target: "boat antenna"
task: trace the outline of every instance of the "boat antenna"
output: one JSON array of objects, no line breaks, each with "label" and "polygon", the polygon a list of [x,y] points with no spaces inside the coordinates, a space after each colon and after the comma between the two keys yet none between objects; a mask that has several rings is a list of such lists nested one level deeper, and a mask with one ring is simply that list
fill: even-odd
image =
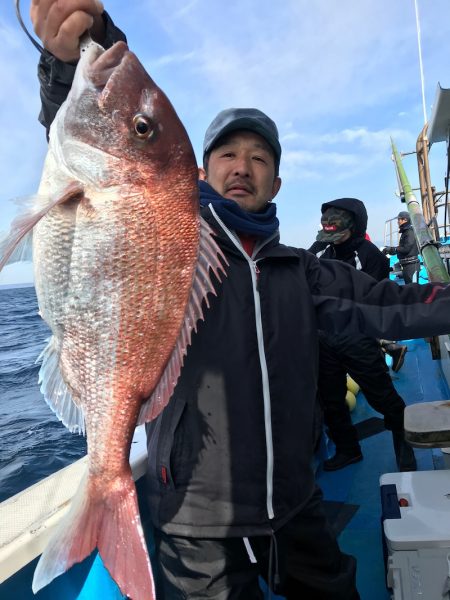
[{"label": "boat antenna", "polygon": [[418,47],[419,61],[421,81],[422,103],[423,108],[424,124],[428,123],[427,122],[427,117],[425,96],[424,81],[423,64],[422,60],[421,39],[420,22],[418,4],[418,0],[414,0],[415,8],[416,24],[418,43]]},{"label": "boat antenna", "polygon": [[20,0],[15,0],[15,3],[16,15],[20,25],[25,33],[32,43],[38,50],[41,54],[45,53],[44,49],[33,37],[29,32],[27,28],[22,19],[21,13],[20,10]]}]

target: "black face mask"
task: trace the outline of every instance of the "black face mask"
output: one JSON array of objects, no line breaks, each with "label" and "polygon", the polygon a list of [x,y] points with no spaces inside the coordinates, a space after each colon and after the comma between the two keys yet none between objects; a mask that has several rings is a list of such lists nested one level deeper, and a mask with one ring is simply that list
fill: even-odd
[{"label": "black face mask", "polygon": [[325,210],[321,218],[322,230],[319,231],[316,237],[316,241],[323,241],[331,243],[336,243],[349,231],[351,231],[354,225],[354,221],[353,214],[343,209],[329,207]]}]

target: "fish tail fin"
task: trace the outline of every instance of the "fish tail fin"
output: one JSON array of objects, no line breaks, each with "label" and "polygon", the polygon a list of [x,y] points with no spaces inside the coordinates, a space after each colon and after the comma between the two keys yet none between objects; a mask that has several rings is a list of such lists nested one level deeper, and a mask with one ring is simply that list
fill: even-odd
[{"label": "fish tail fin", "polygon": [[98,543],[99,552],[104,564],[119,587],[122,593],[133,600],[155,600],[155,591],[152,570],[140,518],[136,490],[131,476],[125,480],[121,480],[121,489],[118,494],[118,500],[115,504],[110,517],[101,527]]},{"label": "fish tail fin", "polygon": [[153,577],[144,535],[139,515],[136,490],[132,478],[119,478],[113,491],[95,501],[90,501],[89,485],[84,484],[75,497],[70,510],[53,535],[43,553],[35,570],[32,588],[35,593],[67,570],[74,564],[87,558],[97,546],[103,563],[123,594],[134,600],[154,600],[155,596]]}]

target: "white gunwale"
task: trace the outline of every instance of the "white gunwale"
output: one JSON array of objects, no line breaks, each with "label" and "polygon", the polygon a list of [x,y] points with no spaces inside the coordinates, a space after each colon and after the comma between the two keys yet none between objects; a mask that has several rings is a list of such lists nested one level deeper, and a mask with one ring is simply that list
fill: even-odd
[{"label": "white gunwale", "polygon": [[[41,554],[53,530],[67,511],[86,468],[87,457],[86,456],[42,480],[8,499],[0,504],[0,583],[7,579]],[[130,453],[130,461],[135,481],[145,474],[147,455],[145,429],[142,424],[136,429]]]}]

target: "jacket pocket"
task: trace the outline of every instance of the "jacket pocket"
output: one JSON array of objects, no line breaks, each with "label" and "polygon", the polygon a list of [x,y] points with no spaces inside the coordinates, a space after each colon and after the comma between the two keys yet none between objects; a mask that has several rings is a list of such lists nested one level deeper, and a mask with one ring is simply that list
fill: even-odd
[{"label": "jacket pocket", "polygon": [[166,488],[174,488],[174,479],[172,468],[171,454],[177,429],[186,407],[186,400],[178,398],[172,398],[168,405],[157,419],[147,425],[147,430],[148,442],[147,442],[149,466],[149,475],[151,479],[158,481],[159,487]]}]

